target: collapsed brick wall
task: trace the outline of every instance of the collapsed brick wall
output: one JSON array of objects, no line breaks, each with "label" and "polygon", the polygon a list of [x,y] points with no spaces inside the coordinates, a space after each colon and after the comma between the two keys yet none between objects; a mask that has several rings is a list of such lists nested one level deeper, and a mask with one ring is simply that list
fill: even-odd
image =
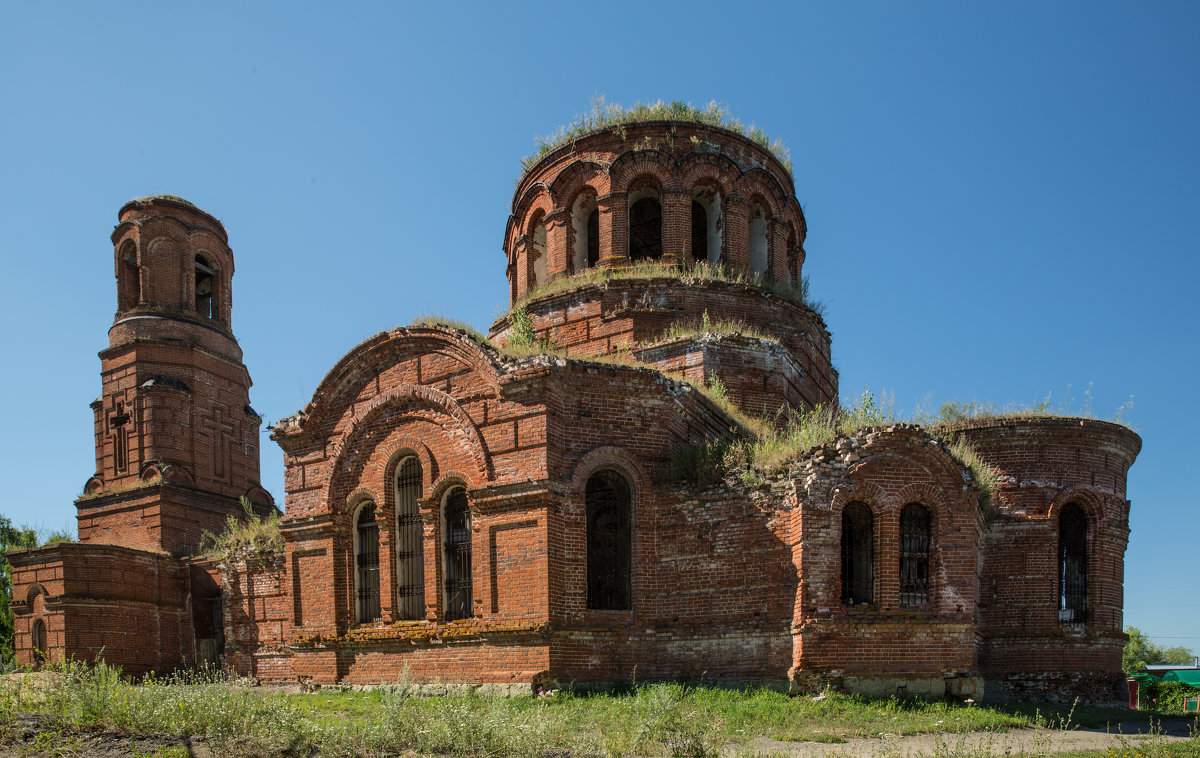
[{"label": "collapsed brick wall", "polygon": [[286,562],[282,555],[248,554],[231,563],[221,563],[220,568],[225,647],[223,652],[226,666],[237,674],[275,682],[293,681],[290,649],[286,647],[287,635],[286,629],[291,620],[293,605]]},{"label": "collapsed brick wall", "polygon": [[[838,378],[830,357],[831,337],[820,317],[808,308],[752,285],[667,278],[663,279],[615,279],[533,299],[525,304],[537,335],[573,355],[607,354],[631,349],[657,369],[668,371],[678,368],[669,353],[660,358],[652,345],[661,342],[674,324],[698,328],[705,313],[712,323],[727,321],[741,322],[776,338],[803,372],[794,393],[784,388],[784,398],[795,406],[836,405],[838,400]],[[770,382],[770,373],[739,373],[737,365],[722,366],[718,358],[710,369],[729,386],[748,393],[747,382]],[[757,417],[760,408],[778,408],[779,398],[747,396],[743,410]],[[492,338],[506,339],[511,328],[510,317],[504,316],[491,327]],[[769,348],[760,360],[768,360]]]}]

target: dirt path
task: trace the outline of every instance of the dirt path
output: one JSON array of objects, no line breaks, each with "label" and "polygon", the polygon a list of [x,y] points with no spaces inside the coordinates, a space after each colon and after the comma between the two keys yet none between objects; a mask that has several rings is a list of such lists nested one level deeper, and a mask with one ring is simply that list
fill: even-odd
[{"label": "dirt path", "polygon": [[1081,728],[1066,730],[1029,727],[1001,732],[980,732],[929,734],[905,736],[887,735],[877,738],[849,738],[843,743],[791,742],[763,739],[753,743],[755,749],[763,753],[799,757],[860,758],[880,756],[899,758],[906,756],[980,756],[989,755],[1002,756],[1024,753],[1033,755],[1127,747],[1150,740],[1187,741],[1194,721],[1190,719],[1168,719],[1154,724],[1154,730],[1145,722],[1122,722],[1110,728]]}]

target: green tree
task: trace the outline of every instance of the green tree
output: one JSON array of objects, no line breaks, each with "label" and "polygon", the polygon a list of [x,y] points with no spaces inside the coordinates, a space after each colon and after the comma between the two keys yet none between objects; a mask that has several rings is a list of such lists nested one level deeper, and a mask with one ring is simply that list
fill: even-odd
[{"label": "green tree", "polygon": [[1133,626],[1126,626],[1126,632],[1129,638],[1123,650],[1122,669],[1127,674],[1132,674],[1151,664],[1187,664],[1193,662],[1194,654],[1190,649],[1182,647],[1165,648],[1157,644],[1139,629]]},{"label": "green tree", "polygon": [[8,554],[10,550],[36,547],[38,543],[37,534],[32,528],[15,526],[9,518],[0,515],[0,653],[5,661],[13,661],[14,645],[14,617],[11,609],[12,593],[12,567],[8,560]]}]

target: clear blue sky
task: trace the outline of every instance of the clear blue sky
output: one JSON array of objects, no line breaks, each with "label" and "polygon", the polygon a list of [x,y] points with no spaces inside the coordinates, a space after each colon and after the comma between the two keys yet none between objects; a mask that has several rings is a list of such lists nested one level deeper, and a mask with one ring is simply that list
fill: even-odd
[{"label": "clear blue sky", "polygon": [[[304,406],[327,369],[361,339],[430,312],[459,317],[485,331],[507,295],[501,243],[520,157],[602,92],[612,101],[716,99],[788,144],[809,226],[807,271],[816,297],[826,300],[844,397],[886,389],[904,412],[955,398],[1008,403],[1082,401],[1090,382],[1096,415],[1107,418],[1132,395],[1132,421],[1145,443],[1129,479],[1133,529],[1126,561],[1126,619],[1164,643],[1200,648],[1197,377],[1200,373],[1195,292],[1200,273],[1200,3],[1170,3],[722,3],[482,4],[52,3],[9,2],[0,7],[0,225],[4,239],[0,390],[6,405],[0,441],[1,513],[46,529],[73,526],[73,500],[94,468],[90,403],[99,391],[98,358],[116,306],[110,233],[123,202],[152,192],[181,194],[224,220],[235,252],[234,325],[255,382],[251,403],[271,422]],[[263,432],[263,481],[282,503],[282,454]]]}]

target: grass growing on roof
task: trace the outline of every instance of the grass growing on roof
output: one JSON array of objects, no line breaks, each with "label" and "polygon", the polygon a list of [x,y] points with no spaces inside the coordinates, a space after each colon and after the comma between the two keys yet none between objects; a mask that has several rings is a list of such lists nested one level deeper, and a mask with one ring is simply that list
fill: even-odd
[{"label": "grass growing on roof", "polygon": [[261,564],[283,554],[284,544],[280,529],[279,511],[273,510],[265,519],[256,513],[250,500],[244,496],[240,500],[244,513],[242,517],[227,515],[226,530],[218,535],[206,530],[201,535],[200,550],[203,555],[232,563],[242,560],[254,560]]},{"label": "grass growing on roof", "polygon": [[682,265],[663,261],[650,261],[621,266],[595,266],[565,277],[560,277],[529,291],[512,305],[514,310],[527,305],[531,300],[616,280],[645,279],[679,280],[685,284],[714,281],[758,287],[808,308],[823,319],[826,304],[811,298],[809,280],[805,276],[796,287],[777,280],[771,276],[743,270],[731,270],[722,265],[705,262],[687,262]]},{"label": "grass growing on roof", "polygon": [[754,124],[745,125],[731,114],[729,108],[713,99],[703,108],[697,108],[689,102],[674,100],[667,102],[660,100],[650,103],[637,102],[631,109],[606,100],[605,96],[599,95],[591,99],[589,110],[549,135],[535,138],[536,147],[535,152],[521,159],[522,171],[526,171],[542,157],[562,144],[588,133],[607,128],[620,129],[622,125],[650,121],[674,121],[689,122],[727,129],[748,138],[773,154],[792,176],[793,168],[789,150],[779,138],[771,140],[763,130]]}]

